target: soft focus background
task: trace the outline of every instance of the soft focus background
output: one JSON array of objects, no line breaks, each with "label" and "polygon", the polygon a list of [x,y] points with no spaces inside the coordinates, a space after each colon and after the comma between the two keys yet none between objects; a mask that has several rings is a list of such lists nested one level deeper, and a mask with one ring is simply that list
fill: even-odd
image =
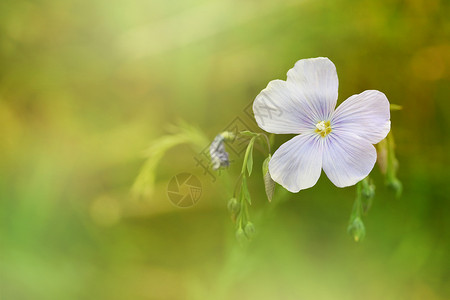
[{"label": "soft focus background", "polygon": [[[450,2],[442,0],[341,0],[331,1],[201,0],[169,1],[157,0],[37,1],[1,0],[0,7],[0,299],[379,299],[450,299],[449,141],[450,123]],[[365,222],[368,237],[358,244],[345,232],[356,188],[337,189],[323,175],[314,188],[285,196],[279,188],[271,205],[265,198],[260,167],[264,155],[255,151],[255,171],[249,182],[253,198],[251,213],[258,234],[248,247],[239,247],[234,238],[234,229],[226,206],[242,157],[231,153],[233,162],[228,171],[217,173],[215,183],[194,160],[200,150],[185,144],[159,151],[160,161],[148,167],[154,187],[148,185],[142,197],[134,197],[130,191],[145,161],[147,147],[174,131],[173,124],[185,123],[203,132],[199,140],[207,142],[237,119],[254,128],[246,108],[271,79],[285,79],[287,70],[299,59],[326,55],[336,64],[340,83],[340,101],[369,88],[383,91],[392,102],[405,108],[391,114],[404,193],[399,199],[386,187],[378,167],[372,172],[378,192]],[[197,206],[180,209],[167,200],[168,180],[180,172],[194,173],[202,183],[203,192]],[[291,136],[276,136],[276,147]]]}]

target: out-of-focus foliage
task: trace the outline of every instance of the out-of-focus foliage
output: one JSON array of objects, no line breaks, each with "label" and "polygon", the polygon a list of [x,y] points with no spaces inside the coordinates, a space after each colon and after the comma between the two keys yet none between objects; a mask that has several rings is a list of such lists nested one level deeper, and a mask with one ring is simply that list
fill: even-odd
[{"label": "out-of-focus foliage", "polygon": [[200,130],[183,123],[177,126],[171,126],[173,132],[163,136],[157,140],[153,140],[151,146],[144,152],[146,159],[132,187],[132,192],[133,196],[138,198],[143,197],[150,197],[153,195],[155,182],[156,171],[159,163],[166,153],[171,149],[179,145],[186,144],[191,146],[194,151],[201,151],[204,146],[208,144],[208,140]]},{"label": "out-of-focus foliage", "polygon": [[[0,7],[0,299],[437,299],[449,299],[449,203],[450,61],[450,2],[442,0],[397,0],[275,1],[199,0],[171,1],[115,0],[111,1],[1,0]],[[366,239],[356,245],[345,232],[356,188],[337,189],[323,175],[316,187],[292,195],[277,187],[271,204],[267,201],[261,172],[254,172],[246,179],[252,198],[251,210],[256,232],[247,248],[238,248],[227,208],[241,166],[242,156],[230,151],[230,169],[215,174],[216,182],[195,161],[201,150],[182,143],[159,154],[159,164],[151,165],[154,190],[138,200],[129,193],[147,157],[143,152],[174,132],[169,127],[182,119],[191,127],[205,130],[197,135],[211,138],[237,124],[256,130],[248,105],[272,78],[285,79],[286,71],[299,59],[326,55],[336,64],[340,84],[339,101],[367,89],[378,89],[403,110],[391,112],[399,168],[396,175],[403,183],[403,194],[397,199],[387,186],[378,167],[370,175],[377,188],[370,211],[364,218]],[[203,184],[202,198],[194,207],[182,209],[171,204],[166,195],[167,184],[174,174],[192,172]],[[254,169],[261,165],[267,154],[254,145]],[[275,149],[291,136],[276,136]]]}]

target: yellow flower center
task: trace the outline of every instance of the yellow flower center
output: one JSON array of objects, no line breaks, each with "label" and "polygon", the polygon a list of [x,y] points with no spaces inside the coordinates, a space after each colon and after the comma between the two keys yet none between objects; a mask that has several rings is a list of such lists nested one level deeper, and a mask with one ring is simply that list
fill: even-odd
[{"label": "yellow flower center", "polygon": [[322,136],[323,137],[324,137],[329,134],[332,130],[329,121],[321,121],[316,124],[316,128],[315,132],[316,132]]}]

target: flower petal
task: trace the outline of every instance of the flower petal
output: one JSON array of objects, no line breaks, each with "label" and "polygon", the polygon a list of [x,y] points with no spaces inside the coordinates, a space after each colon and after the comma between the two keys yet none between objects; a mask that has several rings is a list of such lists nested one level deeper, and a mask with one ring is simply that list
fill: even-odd
[{"label": "flower petal", "polygon": [[297,61],[294,67],[287,72],[287,82],[291,83],[297,87],[303,98],[313,110],[314,124],[321,121],[328,120],[335,108],[338,96],[338,79],[335,66],[328,58],[321,57],[317,58],[305,59]]},{"label": "flower petal", "polygon": [[297,192],[303,189],[310,188],[316,183],[320,176],[322,165],[323,139],[315,133],[302,134],[293,138],[279,147],[274,154],[269,163],[269,172],[273,180],[282,185],[283,187],[292,192]]},{"label": "flower petal", "polygon": [[315,123],[308,112],[308,108],[302,100],[301,95],[291,84],[281,80],[272,80],[268,85],[256,98],[253,104],[254,115],[259,127],[268,132],[279,134],[296,134],[308,131],[314,130]]},{"label": "flower petal", "polygon": [[351,132],[367,140],[372,144],[375,144],[384,139],[390,130],[390,107],[389,102],[384,93],[374,90],[368,90],[359,94],[351,96],[340,105],[336,110],[331,121],[333,131],[340,132]]},{"label": "flower petal", "polygon": [[324,171],[330,180],[338,187],[344,187],[353,185],[366,177],[370,173],[374,166],[377,157],[375,148],[371,143],[355,134],[346,132],[341,132],[339,133],[333,132],[325,138],[323,157],[323,167]]}]

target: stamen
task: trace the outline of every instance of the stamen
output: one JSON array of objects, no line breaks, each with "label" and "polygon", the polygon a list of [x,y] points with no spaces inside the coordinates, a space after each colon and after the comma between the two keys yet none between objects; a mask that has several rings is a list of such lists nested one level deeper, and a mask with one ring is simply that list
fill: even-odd
[{"label": "stamen", "polygon": [[322,121],[316,124],[316,128],[320,131],[325,131],[326,127],[325,123],[326,122]]},{"label": "stamen", "polygon": [[332,130],[329,121],[321,121],[316,124],[316,128],[315,132],[316,132],[322,136],[323,137],[324,137],[329,134]]}]

